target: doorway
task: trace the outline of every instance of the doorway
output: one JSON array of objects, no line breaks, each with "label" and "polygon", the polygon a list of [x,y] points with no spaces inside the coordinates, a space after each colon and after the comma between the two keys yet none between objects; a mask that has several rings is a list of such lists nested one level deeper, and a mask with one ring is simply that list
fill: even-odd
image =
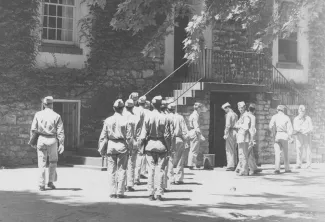
[{"label": "doorway", "polygon": [[80,110],[81,104],[80,100],[54,100],[53,106],[53,110],[61,116],[63,123],[64,126],[65,140],[64,146],[66,151],[76,151],[79,145],[80,141],[79,142],[80,136]]},{"label": "doorway", "polygon": [[210,134],[209,149],[209,153],[215,154],[215,167],[223,167],[227,165],[225,145],[225,141],[223,138],[224,134],[225,120],[225,112],[222,110],[221,106],[227,102],[229,102],[234,111],[239,117],[239,112],[237,108],[237,102],[243,101],[246,103],[253,102],[252,100],[251,93],[247,92],[211,92],[210,103]]}]

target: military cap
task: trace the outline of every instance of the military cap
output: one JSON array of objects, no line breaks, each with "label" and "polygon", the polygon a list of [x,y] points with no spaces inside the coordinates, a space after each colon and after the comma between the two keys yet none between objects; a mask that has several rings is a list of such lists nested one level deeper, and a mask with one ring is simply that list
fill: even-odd
[{"label": "military cap", "polygon": [[277,108],[277,110],[284,111],[285,110],[285,106],[283,105],[278,105]]},{"label": "military cap", "polygon": [[146,96],[141,96],[138,101],[141,105],[142,104],[146,103]]},{"label": "military cap", "polygon": [[125,107],[132,108],[130,107],[134,107],[134,101],[132,99],[128,99],[125,103]]},{"label": "military cap", "polygon": [[134,101],[138,100],[139,96],[140,95],[136,92],[134,92],[130,94],[129,99],[133,99]]},{"label": "military cap", "polygon": [[52,96],[48,96],[44,98],[43,101],[44,104],[53,104],[54,99],[53,98]]},{"label": "military cap", "polygon": [[224,109],[228,107],[231,107],[230,103],[228,102],[222,105],[222,109]]},{"label": "military cap", "polygon": [[155,104],[159,102],[162,102],[162,97],[160,96],[156,96],[152,99],[152,103]]},{"label": "military cap", "polygon": [[151,103],[150,101],[146,100],[145,105],[148,107],[150,107]]},{"label": "military cap", "polygon": [[119,99],[115,101],[113,107],[118,108],[120,108],[124,107],[124,102],[121,100],[123,99]]},{"label": "military cap", "polygon": [[241,108],[245,106],[246,105],[245,102],[241,101],[242,102],[238,102],[237,106],[238,104],[238,108]]},{"label": "military cap", "polygon": [[195,102],[194,106],[202,107],[201,106],[203,105],[201,103],[197,102]]},{"label": "military cap", "polygon": [[249,109],[250,108],[256,109],[256,105],[252,103],[249,105]]},{"label": "military cap", "polygon": [[162,100],[161,103],[161,108],[166,108],[167,106],[167,101],[166,100]]},{"label": "military cap", "polygon": [[173,109],[172,110],[176,108],[176,104],[174,103],[170,103],[167,108],[169,109]]},{"label": "military cap", "polygon": [[300,105],[298,109],[300,111],[306,111],[306,107],[304,105]]},{"label": "military cap", "polygon": [[169,104],[170,104],[174,102],[174,98],[170,98],[166,101],[168,105]]}]

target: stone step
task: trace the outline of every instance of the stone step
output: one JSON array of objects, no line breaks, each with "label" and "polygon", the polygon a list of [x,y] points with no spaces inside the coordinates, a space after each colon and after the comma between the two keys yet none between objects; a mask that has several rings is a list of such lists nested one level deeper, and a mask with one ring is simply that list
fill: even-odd
[{"label": "stone step", "polygon": [[190,90],[204,90],[204,83],[200,82],[199,82],[195,84],[195,82],[189,82],[187,83],[182,83],[182,89],[186,90],[190,88],[192,89]]},{"label": "stone step", "polygon": [[77,155],[81,156],[92,157],[101,157],[98,151],[97,147],[93,147],[95,148],[79,148],[77,151]]},{"label": "stone step", "polygon": [[107,166],[106,162],[104,160],[104,164],[102,161],[102,157],[90,157],[77,155],[73,155],[71,156],[67,156],[65,159],[65,164],[72,165],[85,165],[101,167]]}]

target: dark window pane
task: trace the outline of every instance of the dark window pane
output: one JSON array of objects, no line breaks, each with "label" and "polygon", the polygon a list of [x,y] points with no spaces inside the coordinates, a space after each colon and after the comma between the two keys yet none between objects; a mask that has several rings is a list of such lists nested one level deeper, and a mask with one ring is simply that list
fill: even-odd
[{"label": "dark window pane", "polygon": [[48,17],[47,16],[43,16],[43,27],[48,27]]},{"label": "dark window pane", "polygon": [[67,15],[66,16],[70,18],[73,18],[73,8],[71,7],[66,7],[66,13]]},{"label": "dark window pane", "polygon": [[63,3],[63,0],[58,0],[58,3],[61,4]]},{"label": "dark window pane", "polygon": [[61,29],[57,29],[57,40],[63,40],[62,37],[62,30]]},{"label": "dark window pane", "polygon": [[74,5],[74,0],[67,0],[67,5]]},{"label": "dark window pane", "polygon": [[63,7],[62,6],[58,6],[57,9],[57,16],[58,16],[62,17],[63,13]]},{"label": "dark window pane", "polygon": [[48,14],[49,8],[48,10],[49,5],[48,4],[44,4],[44,10],[43,14],[45,15],[49,15]]},{"label": "dark window pane", "polygon": [[57,39],[56,38],[56,30],[54,29],[49,29],[48,39],[53,40]]},{"label": "dark window pane", "polygon": [[62,28],[62,18],[58,18],[57,21],[57,28]]},{"label": "dark window pane", "polygon": [[56,16],[56,5],[49,5],[49,15]]},{"label": "dark window pane", "polygon": [[73,30],[73,19],[68,19],[68,25],[67,29],[72,30]]},{"label": "dark window pane", "polygon": [[47,28],[43,28],[42,34],[42,38],[45,39],[47,39]]},{"label": "dark window pane", "polygon": [[49,0],[44,0],[44,2],[49,2]]},{"label": "dark window pane", "polygon": [[58,3],[58,0],[50,0],[51,3]]},{"label": "dark window pane", "polygon": [[66,41],[72,41],[72,31],[67,31],[67,37]]},{"label": "dark window pane", "polygon": [[49,17],[49,27],[54,28],[56,28],[56,17]]},{"label": "dark window pane", "polygon": [[284,39],[279,39],[279,49],[278,47],[279,53],[279,61],[282,62],[289,62],[296,63],[297,61],[297,41]]}]

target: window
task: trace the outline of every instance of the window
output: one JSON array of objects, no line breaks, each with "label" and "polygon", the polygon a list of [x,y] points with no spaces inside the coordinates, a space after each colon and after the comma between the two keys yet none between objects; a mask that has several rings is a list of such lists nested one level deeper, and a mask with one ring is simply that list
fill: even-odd
[{"label": "window", "polygon": [[66,43],[73,43],[74,24],[75,0],[43,0],[42,20],[43,28],[42,33],[42,37],[43,41],[47,42]]}]

